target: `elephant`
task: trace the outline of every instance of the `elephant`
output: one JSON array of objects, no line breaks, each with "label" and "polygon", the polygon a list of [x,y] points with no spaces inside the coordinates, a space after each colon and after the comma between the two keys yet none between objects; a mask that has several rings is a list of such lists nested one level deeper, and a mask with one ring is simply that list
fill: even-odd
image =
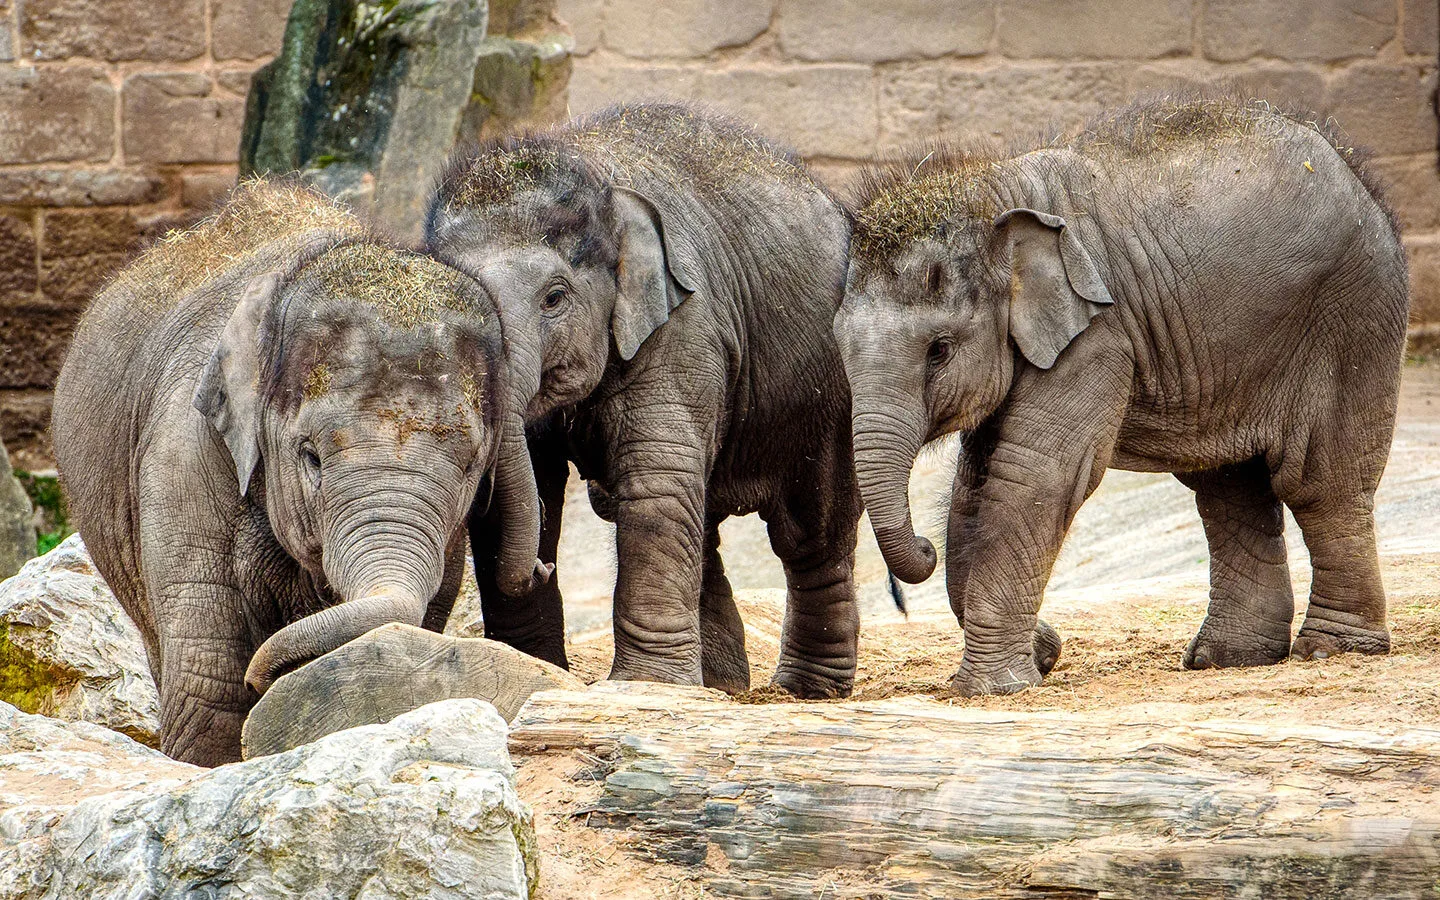
[{"label": "elephant", "polygon": [[462,578],[467,518],[474,504],[492,503],[506,522],[494,566],[500,583],[521,596],[549,572],[538,563],[539,507],[520,412],[512,408],[501,322],[483,288],[462,273],[416,253],[391,248],[325,196],[287,181],[243,184],[215,216],[150,248],[103,289],[80,321],[54,393],[53,441],[73,523],[122,606],[141,632],[159,695],[161,748],[172,757],[205,766],[239,759],[242,721],[255,700],[279,675],[389,621],[442,629]]},{"label": "elephant", "polygon": [[[616,524],[618,567],[613,619],[615,652],[610,678],[714,686],[733,693],[749,689],[750,674],[739,613],[719,553],[718,525],[729,516],[759,511],[789,587],[780,658],[772,683],[798,697],[842,697],[852,692],[859,618],[852,570],[861,505],[850,448],[849,393],[831,323],[842,293],[850,226],[843,208],[790,153],[729,119],[679,104],[623,104],[538,134],[502,139],[457,155],[435,192],[427,222],[426,251],[475,277],[494,297],[531,382],[522,391],[544,516],[541,557],[553,564],[570,461],[590,483],[593,506]],[[479,517],[471,523],[486,635],[565,667],[562,597],[554,580],[522,603],[511,599],[482,564],[494,525]]]},{"label": "elephant", "polygon": [[[853,435],[858,479],[883,555],[898,577],[912,582],[933,570],[936,552],[912,527],[905,484],[921,445],[958,431],[962,445],[947,524],[946,569],[949,600],[966,638],[952,689],[964,696],[1019,691],[1042,680],[1028,636],[1062,541],[1077,511],[1109,468],[1172,473],[1194,492],[1210,551],[1210,600],[1206,617],[1182,659],[1187,668],[1258,665],[1346,652],[1385,653],[1389,645],[1374,529],[1373,496],[1386,462],[1393,430],[1408,311],[1407,265],[1395,224],[1357,151],[1316,120],[1284,115],[1267,104],[1210,95],[1171,95],[1103,114],[1081,131],[1020,152],[938,145],[865,173],[854,204],[855,222],[845,297],[834,323],[853,397]],[[1314,578],[1304,622],[1292,645],[1293,598],[1283,535],[1282,503],[1293,512],[1311,555]]]}]

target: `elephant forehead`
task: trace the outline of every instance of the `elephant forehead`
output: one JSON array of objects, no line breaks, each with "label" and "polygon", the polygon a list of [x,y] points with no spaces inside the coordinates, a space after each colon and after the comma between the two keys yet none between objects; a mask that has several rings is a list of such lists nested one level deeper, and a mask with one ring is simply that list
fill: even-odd
[{"label": "elephant forehead", "polygon": [[302,272],[302,277],[313,279],[328,297],[350,300],[363,304],[389,325],[402,328],[430,325],[439,322],[447,311],[483,318],[483,308],[476,301],[474,287],[462,273],[424,255],[367,243],[356,243],[334,249],[322,255]]}]

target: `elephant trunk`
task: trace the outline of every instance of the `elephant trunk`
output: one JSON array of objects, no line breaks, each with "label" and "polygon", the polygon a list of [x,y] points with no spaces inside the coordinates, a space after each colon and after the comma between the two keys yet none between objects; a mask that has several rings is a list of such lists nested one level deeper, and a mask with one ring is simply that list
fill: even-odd
[{"label": "elephant trunk", "polygon": [[397,474],[394,487],[376,488],[373,472],[367,472],[352,485],[337,485],[336,516],[327,524],[323,564],[327,581],[345,601],[290,623],[266,640],[253,656],[246,672],[246,683],[262,695],[279,676],[382,625],[395,621],[421,627],[430,602],[438,591],[445,567],[447,545],[457,523],[446,521],[446,501],[427,502]]},{"label": "elephant trunk", "polygon": [[537,556],[541,529],[541,511],[535,477],[524,430],[522,406],[506,412],[494,475],[496,500],[501,520],[501,533],[495,568],[496,583],[503,593],[512,597],[522,597],[549,580],[554,567],[539,560]]},{"label": "elephant trunk", "polygon": [[924,433],[919,422],[895,416],[872,402],[866,410],[857,395],[853,423],[854,450],[857,478],[881,552],[890,571],[901,580],[915,585],[933,575],[938,560],[932,542],[914,533],[908,493],[910,471],[923,442]]}]

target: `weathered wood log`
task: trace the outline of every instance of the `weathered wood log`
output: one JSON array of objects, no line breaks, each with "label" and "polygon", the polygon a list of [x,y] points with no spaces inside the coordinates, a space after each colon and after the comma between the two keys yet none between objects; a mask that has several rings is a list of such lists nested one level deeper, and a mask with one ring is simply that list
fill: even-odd
[{"label": "weathered wood log", "polygon": [[702,689],[605,684],[583,691],[549,691],[533,695],[512,725],[510,749],[519,766],[555,766],[564,754],[601,762],[592,772],[604,782],[598,801],[568,812],[595,828],[623,829],[622,843],[651,857],[692,866],[714,894],[743,897],[1148,897],[1187,898],[1436,897],[1440,881],[1440,730],[1412,729],[1389,735],[1308,725],[1235,721],[1186,721],[1184,710],[1171,705],[1124,708],[1084,718],[1072,714],[985,711],[915,697],[874,702],[743,705]]},{"label": "weathered wood log", "polygon": [[583,683],[566,671],[497,642],[479,638],[454,638],[402,624],[390,624],[374,630],[279,678],[253,708],[242,729],[242,755],[247,759],[288,750],[342,729],[384,722],[434,701],[459,698],[478,698],[491,702],[508,722],[533,692],[556,688],[583,689]]}]

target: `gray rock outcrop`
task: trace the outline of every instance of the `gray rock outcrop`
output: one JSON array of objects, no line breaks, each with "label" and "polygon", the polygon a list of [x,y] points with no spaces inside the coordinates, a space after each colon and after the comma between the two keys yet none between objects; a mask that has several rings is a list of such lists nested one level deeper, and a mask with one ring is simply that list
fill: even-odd
[{"label": "gray rock outcrop", "polygon": [[[563,114],[563,90],[569,75],[569,35],[542,9],[522,15],[524,35],[486,37],[490,18],[487,0],[297,0],[291,8],[280,56],[254,74],[239,151],[241,175],[300,171],[309,182],[373,217],[403,238],[418,240],[429,190],[457,143],[478,138],[523,121],[540,121]],[[503,19],[516,20],[518,11],[506,10]]]},{"label": "gray rock outcrop", "polygon": [[0,704],[0,900],[53,900],[59,898],[205,897],[220,900],[259,897],[362,897],[368,900],[529,898],[538,875],[532,816],[515,794],[504,721],[482,700],[454,700],[427,706],[384,724],[343,731],[286,753],[208,770],[173,761],[118,734],[84,723],[63,723]]},{"label": "gray rock outcrop", "polygon": [[72,535],[52,551],[25,564],[17,575],[0,584],[0,699],[24,710],[69,721],[83,721],[105,726],[148,744],[158,744],[159,715],[158,698],[139,633],[95,568],[78,535]]},{"label": "gray rock outcrop", "polygon": [[20,482],[16,479],[5,446],[0,442],[0,579],[8,578],[16,573],[27,560],[35,556],[37,551],[37,537],[33,519],[33,509],[29,498]]}]

